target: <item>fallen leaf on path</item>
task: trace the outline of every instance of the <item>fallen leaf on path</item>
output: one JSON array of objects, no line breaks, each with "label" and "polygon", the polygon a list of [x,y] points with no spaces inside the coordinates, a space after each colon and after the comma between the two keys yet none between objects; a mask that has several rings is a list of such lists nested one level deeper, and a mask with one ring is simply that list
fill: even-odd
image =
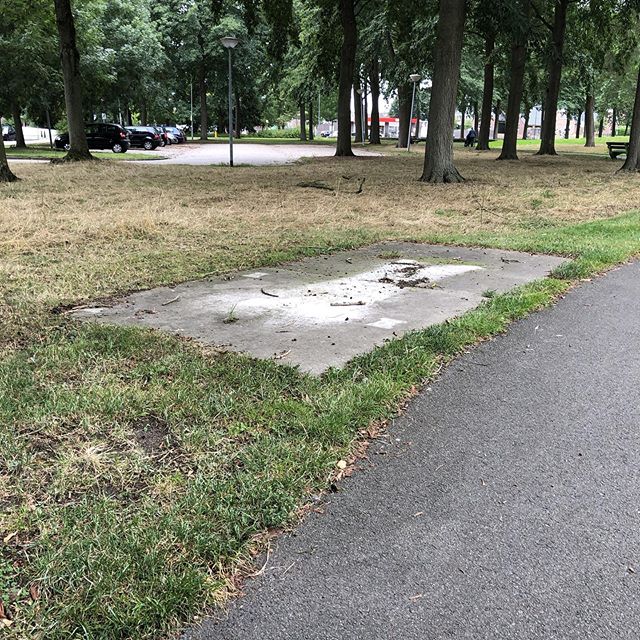
[{"label": "fallen leaf on path", "polygon": [[38,586],[36,584],[32,584],[29,588],[29,594],[33,602],[35,602],[40,599],[40,594]]},{"label": "fallen leaf on path", "polygon": [[340,470],[346,469],[347,465],[347,462],[344,460],[340,460],[337,464],[338,469],[342,469]]}]

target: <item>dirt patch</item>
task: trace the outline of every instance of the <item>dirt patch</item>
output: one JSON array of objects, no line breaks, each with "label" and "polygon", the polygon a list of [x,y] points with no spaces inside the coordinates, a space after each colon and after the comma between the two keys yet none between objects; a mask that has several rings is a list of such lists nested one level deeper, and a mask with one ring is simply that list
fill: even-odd
[{"label": "dirt patch", "polygon": [[176,443],[166,422],[162,419],[153,415],[148,415],[140,417],[136,420],[133,426],[133,434],[137,443],[148,455],[155,456],[161,455],[169,450],[175,449]]}]

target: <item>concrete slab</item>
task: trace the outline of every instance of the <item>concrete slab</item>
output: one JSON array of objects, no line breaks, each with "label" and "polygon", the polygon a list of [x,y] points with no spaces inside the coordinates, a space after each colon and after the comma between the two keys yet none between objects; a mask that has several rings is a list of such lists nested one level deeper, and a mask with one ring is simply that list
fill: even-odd
[{"label": "concrete slab", "polygon": [[276,268],[267,268],[135,293],[113,307],[86,308],[75,312],[76,317],[92,321],[157,328],[192,337],[204,343],[217,345],[261,358],[272,358],[295,365],[308,372],[318,374],[330,367],[340,367],[354,357],[407,332],[442,322],[477,306],[487,291],[505,292],[517,286],[543,277],[566,260],[557,257],[486,249],[438,246],[401,242],[384,242],[357,250],[301,260]]}]

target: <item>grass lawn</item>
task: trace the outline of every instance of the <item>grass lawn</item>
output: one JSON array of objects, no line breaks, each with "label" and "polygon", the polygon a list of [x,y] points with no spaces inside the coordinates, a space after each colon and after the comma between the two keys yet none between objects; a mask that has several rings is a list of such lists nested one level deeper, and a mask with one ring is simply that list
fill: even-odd
[{"label": "grass lawn", "polygon": [[[0,617],[0,627],[7,638],[157,639],[233,593],[253,551],[267,543],[269,534],[297,520],[309,492],[324,489],[342,461],[443,364],[469,346],[502,330],[512,321],[553,301],[576,281],[640,253],[640,211],[630,211],[640,200],[638,176],[615,176],[616,163],[590,153],[541,159],[524,150],[521,162],[495,163],[496,152],[458,151],[458,165],[468,183],[437,186],[418,183],[423,153],[388,151],[384,156],[346,160],[323,158],[285,167],[248,168],[161,166],[99,163],[89,166],[15,165],[20,182],[0,187],[0,596],[9,619]],[[133,290],[370,243],[383,237],[481,245],[569,255],[575,260],[547,279],[490,299],[481,307],[448,324],[407,335],[318,379],[289,367],[219,351],[150,330],[77,324],[61,311],[64,307]],[[322,180],[336,187],[337,193],[297,187],[299,181]],[[346,176],[367,178],[360,196]]]},{"label": "grass lawn", "polygon": [[[8,146],[5,148],[8,159],[43,159],[60,158],[64,156],[65,152],[38,145],[29,146],[25,149],[18,149]],[[110,151],[92,151],[92,155],[101,159],[117,160],[121,161],[132,160],[158,160],[163,159],[167,156],[157,155],[151,155],[143,153],[137,153],[134,151],[128,151],[123,154],[117,154]]]}]

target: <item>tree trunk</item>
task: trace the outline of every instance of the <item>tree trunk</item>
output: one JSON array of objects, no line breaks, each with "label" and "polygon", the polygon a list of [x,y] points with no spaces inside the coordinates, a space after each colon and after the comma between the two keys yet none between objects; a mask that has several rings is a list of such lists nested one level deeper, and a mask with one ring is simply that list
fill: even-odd
[{"label": "tree trunk", "polygon": [[526,58],[526,36],[522,35],[517,36],[514,40],[511,50],[509,93],[507,107],[505,133],[501,153],[498,160],[518,160],[517,147],[518,129],[520,118],[520,110],[523,93]]},{"label": "tree trunk", "polygon": [[461,115],[460,127],[459,138],[460,142],[465,140],[465,129],[466,113],[467,107],[466,103],[462,103],[459,108]]},{"label": "tree trunk", "polygon": [[[206,89],[206,69],[204,60],[202,60],[198,69],[198,81],[200,105],[200,140],[207,140],[208,122],[207,102]],[[231,123],[227,123],[227,127],[230,131]]]},{"label": "tree trunk", "polygon": [[313,104],[313,100],[310,100],[309,104],[308,115],[308,137],[309,141],[314,141],[314,119]]},{"label": "tree trunk", "polygon": [[127,106],[126,111],[126,121],[128,126],[132,126],[133,125],[132,114],[130,109],[129,106]]},{"label": "tree trunk", "polygon": [[612,121],[611,134],[612,136],[616,136],[617,128],[617,109],[618,108],[614,107],[612,113]]},{"label": "tree trunk", "polygon": [[12,172],[9,167],[6,155],[3,138],[0,135],[0,183],[5,183],[17,181],[19,179]]},{"label": "tree trunk", "polygon": [[624,172],[636,172],[640,170],[640,71],[639,71],[636,89],[629,144],[629,150],[625,162],[619,171]]},{"label": "tree trunk", "polygon": [[20,148],[25,149],[26,145],[22,123],[21,116],[21,110],[16,102],[12,102],[11,105],[12,116],[14,121],[14,126],[16,133],[16,143],[15,148],[19,149]]},{"label": "tree trunk", "polygon": [[495,37],[492,35],[485,40],[485,57],[483,87],[483,94],[480,125],[480,129],[478,133],[478,141],[476,147],[477,150],[489,150],[489,141],[491,125],[494,85],[494,70],[495,66],[494,59]]},{"label": "tree trunk", "polygon": [[363,111],[362,115],[363,119],[362,123],[363,129],[363,139],[367,140],[369,135],[368,122],[368,111],[369,113],[368,104],[368,89],[367,85],[366,74],[363,80]]},{"label": "tree trunk", "polygon": [[569,139],[570,132],[571,118],[571,113],[569,109],[567,109],[566,114],[566,122],[564,135],[564,139]]},{"label": "tree trunk", "polygon": [[479,123],[479,112],[478,103],[476,100],[473,105],[474,126],[474,130],[478,133]]},{"label": "tree trunk", "polygon": [[604,127],[604,116],[603,114],[600,118],[598,128],[598,138],[602,138],[603,137]]},{"label": "tree trunk", "polygon": [[582,117],[582,111],[579,111],[578,113],[576,125],[576,139],[580,138],[581,129]]},{"label": "tree trunk", "polygon": [[525,100],[524,107],[524,126],[522,138],[524,140],[528,140],[528,130],[529,126],[530,114],[532,107],[530,103]]},{"label": "tree trunk", "polygon": [[379,105],[380,85],[380,80],[379,61],[376,56],[373,61],[371,66],[369,80],[371,88],[371,122],[369,142],[376,145],[381,144],[380,135]]},{"label": "tree trunk", "polygon": [[501,102],[499,98],[496,103],[495,110],[495,117],[492,136],[493,140],[498,140],[499,124],[499,119],[501,112]]},{"label": "tree trunk", "polygon": [[362,111],[361,94],[357,92],[361,90],[357,74],[354,78],[353,91],[354,116],[355,130],[354,142],[358,143],[362,142],[363,137],[362,136],[363,132],[362,125]]},{"label": "tree trunk", "polygon": [[397,90],[398,96],[398,105],[399,109],[398,113],[399,123],[397,148],[407,148],[407,145],[409,133],[412,90],[410,85],[405,83],[399,86]]},{"label": "tree trunk", "polygon": [[594,114],[595,107],[594,106],[594,97],[591,91],[586,95],[585,112],[585,134],[586,138],[585,147],[595,147],[595,137]]},{"label": "tree trunk", "polygon": [[440,0],[436,40],[434,52],[434,62],[429,113],[429,124],[426,143],[424,169],[421,181],[435,183],[445,183],[460,182],[464,180],[455,167],[453,161],[453,147],[452,130],[455,114],[456,100],[460,68],[466,4],[465,0]]},{"label": "tree trunk", "polygon": [[307,141],[306,126],[306,114],[305,105],[304,101],[300,101],[300,141]]},{"label": "tree trunk", "polygon": [[556,122],[557,111],[563,62],[563,51],[565,36],[567,12],[570,0],[556,0],[555,6],[550,57],[549,59],[547,85],[545,93],[545,117],[543,121],[541,137],[541,144],[537,155],[557,155],[555,148]]},{"label": "tree trunk", "polygon": [[70,149],[64,160],[80,161],[93,159],[89,151],[84,122],[80,68],[80,58],[76,43],[76,35],[74,19],[71,7],[70,0],[54,0],[57,27],[59,38],[59,46],[64,88],[66,113],[68,122]]},{"label": "tree trunk", "polygon": [[627,118],[625,122],[625,127],[623,136],[626,137],[627,137],[629,133],[629,129],[630,123],[628,117]]},{"label": "tree trunk", "polygon": [[[141,124],[143,125],[147,125],[148,119],[147,107],[147,103],[145,99],[144,98],[141,102],[140,107],[140,116]],[[193,135],[193,132],[191,132],[191,135]]]},{"label": "tree trunk", "polygon": [[340,0],[340,15],[343,34],[343,41],[341,46],[339,80],[338,105],[338,136],[336,152],[335,156],[353,156],[351,141],[351,112],[350,108],[351,96],[351,89],[353,80],[357,42],[357,29],[354,4],[354,0]]}]

